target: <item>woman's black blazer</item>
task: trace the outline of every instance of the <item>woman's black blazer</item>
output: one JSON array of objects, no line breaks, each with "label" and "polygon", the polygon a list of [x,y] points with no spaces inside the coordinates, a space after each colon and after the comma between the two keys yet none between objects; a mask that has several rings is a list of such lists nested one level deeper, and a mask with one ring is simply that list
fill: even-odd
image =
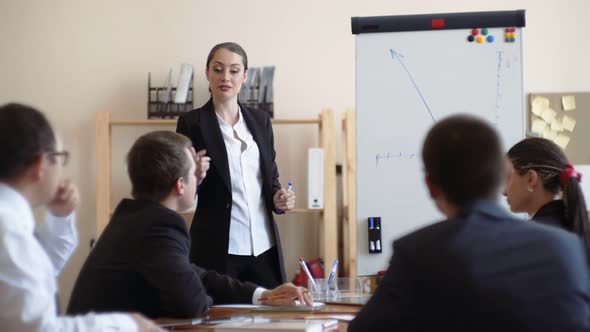
[{"label": "woman's black blazer", "polygon": [[[227,151],[211,98],[206,104],[179,117],[176,131],[190,138],[196,151],[207,149],[207,155],[211,157],[211,164],[206,176],[198,188],[198,201],[196,210],[190,230],[191,238],[191,261],[200,266],[207,269],[213,269],[221,273],[225,273],[227,269],[227,260],[229,240],[230,217],[232,205],[232,195]],[[274,236],[279,259],[277,263],[283,283],[285,276],[279,232],[272,213],[274,209],[273,196],[280,189],[279,176],[275,160],[274,139],[270,116],[266,112],[250,109],[240,104],[241,111],[245,122],[259,148],[260,154],[260,164],[263,181],[263,197],[271,224],[272,232]]]}]

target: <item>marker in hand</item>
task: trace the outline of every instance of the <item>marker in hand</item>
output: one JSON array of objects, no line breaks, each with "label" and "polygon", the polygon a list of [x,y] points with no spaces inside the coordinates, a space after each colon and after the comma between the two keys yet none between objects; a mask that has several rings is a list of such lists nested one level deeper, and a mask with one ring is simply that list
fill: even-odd
[{"label": "marker in hand", "polygon": [[[287,192],[291,192],[292,190],[293,185],[292,182],[288,182],[287,191]],[[278,208],[276,209],[276,213],[281,214],[285,213],[284,212],[284,211]]]}]

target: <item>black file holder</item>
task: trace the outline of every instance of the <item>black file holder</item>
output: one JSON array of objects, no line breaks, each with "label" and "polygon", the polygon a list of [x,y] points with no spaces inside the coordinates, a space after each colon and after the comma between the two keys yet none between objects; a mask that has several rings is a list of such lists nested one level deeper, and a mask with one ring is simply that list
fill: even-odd
[{"label": "black file holder", "polygon": [[168,87],[163,87],[161,86],[155,87],[151,85],[151,74],[148,72],[148,87],[147,91],[148,95],[147,106],[147,119],[154,118],[174,118],[193,109],[193,85],[192,83],[193,79],[192,74],[190,81],[187,96],[187,101],[184,103],[175,103],[173,102],[176,92],[176,87],[171,87],[168,102],[164,102],[165,96],[167,93]]}]

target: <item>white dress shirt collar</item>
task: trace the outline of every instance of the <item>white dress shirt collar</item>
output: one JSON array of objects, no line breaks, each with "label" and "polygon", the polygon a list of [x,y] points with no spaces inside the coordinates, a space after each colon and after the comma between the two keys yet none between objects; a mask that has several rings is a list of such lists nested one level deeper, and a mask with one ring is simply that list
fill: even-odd
[{"label": "white dress shirt collar", "polygon": [[234,126],[233,124],[233,126],[228,123],[216,112],[215,113],[217,117],[218,122],[222,130],[224,128],[229,128],[235,130],[241,129],[245,124],[243,119],[243,115],[240,107],[238,105],[238,120]]}]

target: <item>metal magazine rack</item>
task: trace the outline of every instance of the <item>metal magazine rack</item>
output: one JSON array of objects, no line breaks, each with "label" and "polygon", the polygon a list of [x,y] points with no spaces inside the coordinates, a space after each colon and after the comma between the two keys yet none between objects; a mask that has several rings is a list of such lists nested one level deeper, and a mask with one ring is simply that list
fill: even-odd
[{"label": "metal magazine rack", "polygon": [[252,67],[248,69],[248,77],[240,92],[239,98],[240,102],[244,103],[247,107],[260,110],[268,113],[272,119],[274,116],[274,92],[273,85],[275,66],[267,66],[265,67]]},{"label": "metal magazine rack", "polygon": [[164,119],[169,118],[174,118],[193,109],[193,77],[191,74],[186,101],[183,103],[175,103],[174,101],[177,89],[176,87],[171,87],[170,83],[166,86],[151,86],[151,73],[148,73],[147,98],[147,119],[158,118]]}]

